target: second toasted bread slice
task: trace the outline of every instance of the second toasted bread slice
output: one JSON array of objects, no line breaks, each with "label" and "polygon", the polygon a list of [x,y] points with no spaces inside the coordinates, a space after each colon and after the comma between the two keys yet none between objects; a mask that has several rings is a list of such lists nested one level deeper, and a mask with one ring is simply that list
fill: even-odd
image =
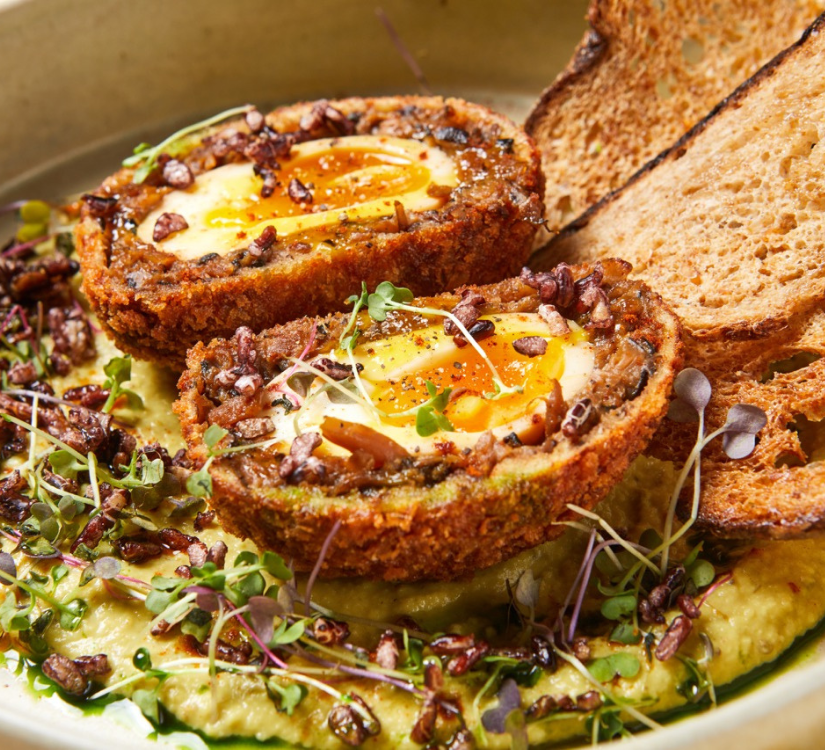
[{"label": "second toasted bread slice", "polygon": [[[817,424],[825,415],[825,314],[825,200],[822,186],[825,179],[825,82],[820,74],[825,53],[825,15],[807,30],[802,39],[758,72],[672,148],[640,171],[627,185],[595,206],[545,248],[537,265],[589,261],[617,254],[633,262],[634,274],[662,293],[682,318],[687,328],[687,362],[709,374],[716,390],[709,411],[711,428],[723,423],[728,407],[737,402],[753,403],[768,412],[768,423],[752,456],[734,463],[716,449],[709,450],[704,470],[701,521],[717,533],[732,536],[790,536],[825,527],[825,470]],[[669,454],[683,452],[694,436],[679,428],[659,435]]]}]

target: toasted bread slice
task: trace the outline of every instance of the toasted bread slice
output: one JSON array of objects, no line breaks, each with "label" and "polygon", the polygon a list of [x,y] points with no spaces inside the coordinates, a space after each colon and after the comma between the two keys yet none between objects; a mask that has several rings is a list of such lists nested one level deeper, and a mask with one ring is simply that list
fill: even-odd
[{"label": "toasted bread slice", "polygon": [[654,2],[642,3],[631,0],[592,0],[588,16],[591,25],[567,68],[545,92],[526,121],[526,129],[539,142],[546,181],[546,215],[549,231],[556,232],[598,200],[627,181],[636,170],[676,141],[720,100],[801,35],[805,28],[825,9],[824,0],[740,0],[724,3],[711,0]]},{"label": "toasted bread slice", "polygon": [[[710,375],[715,391],[709,413],[711,429],[722,423],[728,408],[737,401],[757,404],[768,413],[768,424],[752,457],[733,463],[716,448],[709,450],[703,478],[702,523],[720,535],[785,537],[825,527],[825,466],[815,424],[825,416],[825,295],[825,145],[821,142],[825,119],[825,83],[820,72],[825,54],[825,16],[821,16],[796,43],[765,66],[665,153],[642,169],[620,190],[602,200],[541,251],[535,267],[549,266],[559,261],[582,262],[619,254],[634,264],[634,275],[661,293],[683,319],[687,329],[687,362]],[[670,426],[659,433],[667,451],[681,453],[694,438],[687,430]]]},{"label": "toasted bread slice", "polygon": [[[393,580],[450,579],[465,576],[563,533],[558,521],[573,517],[568,502],[590,507],[601,500],[653,434],[667,406],[673,378],[681,363],[680,327],[674,314],[642,283],[626,281],[627,263],[607,260],[603,263],[560,270],[558,298],[553,275],[515,279],[410,302],[413,308],[373,320],[363,312],[358,320],[361,359],[347,370],[339,341],[348,330],[348,316],[337,314],[321,319],[304,318],[253,336],[248,329],[190,350],[176,406],[192,458],[201,463],[208,459],[205,431],[215,424],[227,430],[232,452],[214,459],[210,469],[215,490],[213,505],[224,527],[292,560],[297,571],[311,570],[319,556],[324,556],[323,576],[363,576]],[[419,405],[422,380],[427,379],[426,399],[434,380],[453,383],[441,415],[455,422],[429,432],[394,426],[401,412],[375,417],[356,403],[325,402],[318,367],[337,368],[339,382],[356,384],[354,374],[360,371],[381,407],[410,398]],[[479,343],[518,384],[527,378],[519,392],[491,399],[479,377],[472,346],[456,348],[433,329],[432,308],[457,311],[470,298],[492,334]],[[594,363],[588,368],[574,367],[574,351],[564,349],[561,380],[580,369],[581,380],[569,390],[554,379],[532,391],[532,376],[553,361],[552,348],[579,335],[587,329]],[[508,315],[538,326],[530,337],[511,340],[505,330]],[[299,395],[278,390],[302,373],[316,380]],[[494,417],[482,425],[460,421],[463,410],[489,410]],[[412,351],[388,343],[400,335],[415,343]],[[415,363],[415,373],[398,374],[398,362]],[[521,415],[516,421],[500,422],[502,412]],[[313,422],[313,408],[325,418]]]}]

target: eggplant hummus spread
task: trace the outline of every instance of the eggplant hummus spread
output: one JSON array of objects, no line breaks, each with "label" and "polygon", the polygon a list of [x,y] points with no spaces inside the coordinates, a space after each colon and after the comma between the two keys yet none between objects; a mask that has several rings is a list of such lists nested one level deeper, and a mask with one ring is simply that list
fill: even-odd
[{"label": "eggplant hummus spread", "polygon": [[446,579],[465,576],[561,534],[570,503],[592,508],[607,492],[645,445],[663,415],[681,354],[679,322],[659,298],[640,282],[627,279],[628,263],[612,260],[590,266],[561,266],[537,275],[524,268],[521,277],[425,299],[386,283],[355,301],[353,313],[301,319],[256,335],[243,328],[231,339],[197,345],[189,354],[176,407],[193,460],[208,465],[214,484],[213,506],[226,529],[292,559],[298,571],[310,570],[320,557],[324,577],[359,575],[390,580]]},{"label": "eggplant hummus spread", "polygon": [[193,127],[132,159],[84,200],[75,239],[84,274],[83,288],[105,330],[122,349],[139,357],[181,366],[187,349],[202,340],[231,336],[240,325],[257,331],[302,316],[342,310],[344,298],[363,280],[371,287],[384,280],[407,283],[416,294],[431,295],[469,283],[489,283],[516,274],[527,258],[542,216],[543,180],[532,141],[508,119],[476,104],[434,97],[390,97],[305,103],[278,109],[265,116],[249,107],[242,118],[192,133]]}]

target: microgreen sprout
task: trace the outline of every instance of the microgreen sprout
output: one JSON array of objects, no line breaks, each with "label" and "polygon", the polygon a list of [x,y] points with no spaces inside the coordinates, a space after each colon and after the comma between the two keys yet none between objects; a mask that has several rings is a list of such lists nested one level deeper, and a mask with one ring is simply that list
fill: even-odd
[{"label": "microgreen sprout", "polygon": [[103,386],[111,391],[101,410],[105,413],[110,412],[119,398],[124,397],[130,409],[143,409],[143,402],[140,396],[132,390],[123,387],[123,383],[131,380],[131,354],[126,356],[113,358],[103,368],[107,378]]},{"label": "microgreen sprout", "polygon": [[[666,574],[671,546],[686,534],[698,516],[701,487],[701,451],[716,437],[723,435],[723,448],[730,458],[739,459],[747,457],[755,448],[755,435],[767,424],[767,418],[763,410],[749,404],[737,404],[731,407],[724,424],[710,435],[705,436],[705,410],[711,398],[712,392],[711,384],[705,375],[695,368],[686,368],[675,378],[674,387],[677,397],[669,407],[668,418],[678,422],[698,422],[697,440],[680,473],[669,504],[661,548],[654,551],[654,555],[661,553],[661,574]],[[674,535],[673,526],[678,500],[687,477],[692,468],[694,473],[693,499],[689,518]]]},{"label": "microgreen sprout", "polygon": [[188,137],[205,130],[228,119],[245,114],[254,108],[251,104],[227,110],[204,120],[180,129],[162,141],[154,147],[147,143],[143,143],[136,147],[132,156],[125,159],[121,164],[125,167],[135,167],[140,164],[133,176],[133,182],[138,185],[145,180],[157,165],[158,158],[163,152],[172,155],[179,155],[185,150],[188,144]]},{"label": "microgreen sprout", "polygon": [[413,300],[412,292],[408,288],[397,287],[387,280],[377,286],[375,292],[368,296],[368,309],[370,317],[379,322],[386,320],[387,314],[392,311],[404,311],[416,314],[447,318],[452,322],[468,342],[476,351],[493,375],[494,392],[485,394],[485,398],[494,398],[513,393],[519,393],[523,391],[523,386],[509,386],[505,385],[497,370],[483,349],[473,337],[461,321],[451,312],[436,308],[412,306],[407,304]]}]

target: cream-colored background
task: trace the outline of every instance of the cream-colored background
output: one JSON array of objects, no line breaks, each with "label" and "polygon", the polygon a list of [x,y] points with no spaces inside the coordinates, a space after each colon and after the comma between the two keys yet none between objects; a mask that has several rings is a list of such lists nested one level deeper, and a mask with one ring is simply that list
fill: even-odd
[{"label": "cream-colored background", "polygon": [[[244,102],[267,105],[325,96],[418,91],[416,83],[375,16],[376,1],[351,0],[0,0],[0,203],[20,197],[56,197],[91,186],[115,167],[132,145],[170,131],[173,126]],[[565,63],[584,28],[585,0],[381,0],[381,5],[422,66],[435,93],[458,94],[491,104],[519,118]],[[621,745],[634,750],[684,748],[770,750],[823,747],[825,663],[816,663],[780,677],[762,689],[717,710]],[[115,725],[97,718],[85,718],[54,702],[34,702],[11,676],[0,671],[0,746],[5,750],[123,748],[158,747]]]}]

